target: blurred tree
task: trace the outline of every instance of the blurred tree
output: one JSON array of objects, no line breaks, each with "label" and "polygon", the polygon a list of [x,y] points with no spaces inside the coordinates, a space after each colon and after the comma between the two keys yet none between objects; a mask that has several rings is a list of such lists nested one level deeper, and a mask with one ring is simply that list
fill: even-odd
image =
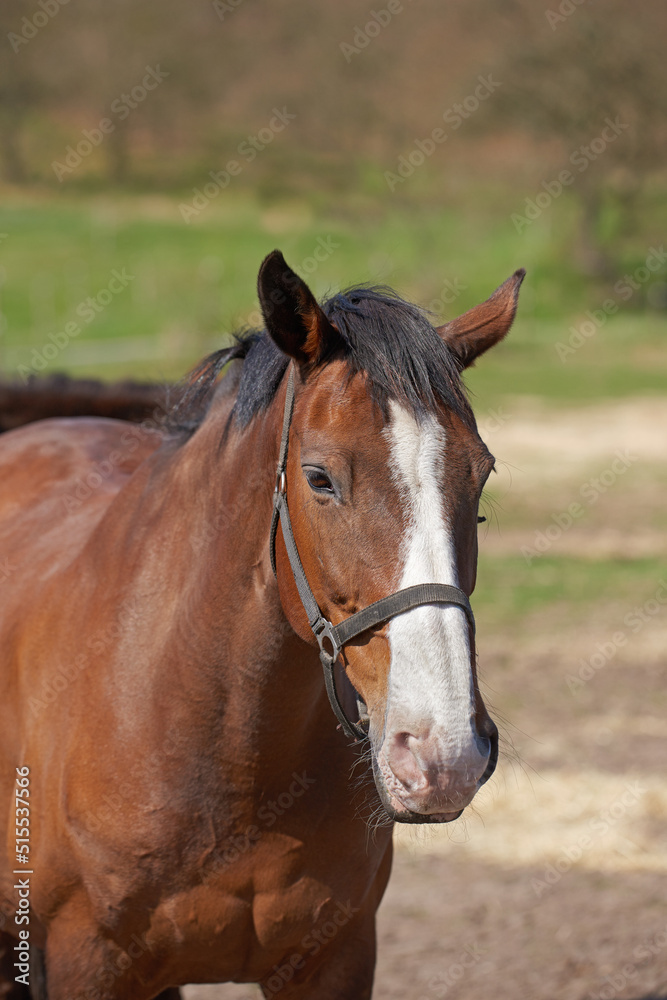
[{"label": "blurred tree", "polygon": [[667,5],[661,0],[648,0],[637,6],[621,0],[554,0],[546,8],[526,0],[474,0],[464,11],[464,18],[493,17],[503,33],[494,68],[503,85],[488,110],[487,123],[495,128],[527,130],[540,139],[559,139],[568,159],[564,164],[575,176],[573,186],[582,201],[579,259],[583,271],[605,274],[610,267],[601,237],[600,221],[605,196],[615,198],[620,230],[630,231],[635,213],[635,202],[649,173],[664,168],[667,151],[667,62],[664,57],[664,41],[667,36]]},{"label": "blurred tree", "polygon": [[[526,0],[404,0],[399,9],[363,8],[354,0],[328,4],[273,4],[266,0],[92,0],[79,4],[57,0],[1,0],[0,41],[8,39],[0,66],[0,132],[4,176],[18,181],[30,174],[53,175],[50,164],[106,117],[114,126],[76,175],[98,171],[100,161],[112,183],[125,181],[139,162],[145,175],[166,182],[218,169],[236,155],[239,143],[266,125],[277,105],[297,116],[246,174],[255,187],[270,193],[356,184],[358,164],[375,163],[376,182],[382,186],[382,170],[439,126],[447,109],[473,92],[478,75],[493,70],[503,85],[446,147],[440,147],[420,177],[434,176],[433,197],[446,198],[455,157],[475,159],[466,149],[473,136],[499,130],[511,140],[519,131],[561,143],[563,157],[598,137],[608,115],[630,125],[575,181],[583,205],[582,240],[589,268],[600,267],[599,224],[602,200],[612,190],[626,224],[647,172],[664,165],[666,94],[662,45],[667,27],[667,3],[651,0],[633,8],[621,0],[545,0],[550,9]],[[161,67],[165,80],[141,101],[131,99],[149,67]],[[494,171],[496,164],[478,156],[479,170]]]},{"label": "blurred tree", "polygon": [[[112,130],[105,136],[103,145],[109,180],[115,183],[125,182],[130,174],[133,139],[157,114],[156,106],[160,108],[168,101],[170,74],[164,58],[165,53],[169,56],[176,38],[185,44],[175,14],[188,8],[170,1],[144,0],[140,4],[130,0],[90,0],[72,11],[71,31],[63,46],[69,57],[60,69],[61,90],[66,92],[65,106],[92,129],[104,118],[111,120]],[[159,62],[165,81],[142,97],[141,83],[149,67],[156,68]]]},{"label": "blurred tree", "polygon": [[[108,116],[111,103],[140,82],[147,64],[160,64],[169,75],[165,83],[125,119],[114,118],[114,127],[102,147],[111,181],[127,179],[133,154],[151,144],[155,154],[217,165],[217,159],[233,157],[240,140],[266,125],[275,105],[286,106],[297,116],[278,144],[285,181],[299,187],[298,173],[307,174],[317,157],[350,180],[350,168],[358,158],[386,156],[423,131],[430,131],[442,114],[443,91],[465,67],[468,51],[450,42],[453,51],[443,64],[440,37],[452,19],[436,0],[416,0],[388,19],[386,12],[375,17],[352,0],[333,5],[309,5],[302,0],[287,8],[262,0],[196,0],[188,5],[178,0],[89,0],[84,4],[66,3],[20,57],[3,61],[4,89],[0,81],[0,117],[5,116],[6,160],[14,159],[13,174],[20,177],[20,132],[31,114],[33,126],[50,135],[54,158],[63,155],[62,128],[75,146],[82,132]],[[37,10],[33,0],[2,0],[0,26],[6,33]],[[272,152],[253,168],[253,176],[271,175]],[[342,51],[345,44],[355,49],[347,59]],[[55,7],[59,0],[35,0]],[[420,75],[409,71],[419,63]]]},{"label": "blurred tree", "polygon": [[[0,152],[2,172],[5,179],[15,183],[24,181],[28,173],[22,139],[25,125],[32,111],[43,103],[47,92],[47,87],[40,70],[40,47],[38,37],[43,26],[35,25],[29,15],[34,15],[34,9],[23,0],[4,0],[0,7],[0,38],[5,49],[0,60]],[[48,24],[48,15],[42,11],[43,17]],[[37,18],[40,25],[43,18]]]}]

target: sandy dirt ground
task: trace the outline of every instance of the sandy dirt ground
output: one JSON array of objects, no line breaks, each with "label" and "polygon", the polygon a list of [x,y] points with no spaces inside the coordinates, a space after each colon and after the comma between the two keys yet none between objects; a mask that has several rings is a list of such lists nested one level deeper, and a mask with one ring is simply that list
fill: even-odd
[{"label": "sandy dirt ground", "polygon": [[[595,614],[567,625],[544,616],[479,639],[487,697],[504,737],[504,753],[497,773],[460,820],[446,828],[397,829],[395,869],[379,914],[379,951],[374,1000],[524,1000],[667,1000],[667,605],[651,615],[627,643],[580,684],[571,685],[579,667],[615,630],[615,609],[595,608]],[[637,400],[575,412],[524,412],[496,430],[489,445],[512,472],[512,491],[530,492],[543,510],[552,509],[578,485],[609,466],[617,449],[630,449],[634,468],[646,471],[648,506],[662,506],[662,489],[652,488],[667,457],[667,401]],[[605,518],[578,534],[575,527],[554,545],[556,551],[598,558],[667,554],[667,533],[650,527],[651,515],[640,525],[621,502],[605,506]],[[186,1000],[257,1000],[257,988],[227,985],[185,988]],[[534,533],[516,526],[484,543],[497,553],[513,552]]]}]

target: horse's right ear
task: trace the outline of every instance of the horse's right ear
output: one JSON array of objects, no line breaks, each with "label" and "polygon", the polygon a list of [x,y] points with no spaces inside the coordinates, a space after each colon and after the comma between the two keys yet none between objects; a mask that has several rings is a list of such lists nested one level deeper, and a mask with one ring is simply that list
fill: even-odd
[{"label": "horse's right ear", "polygon": [[325,315],[308,287],[302,280],[286,263],[280,251],[275,250],[265,258],[260,269],[258,279],[258,295],[268,333],[281,351],[302,364],[316,365],[340,339],[338,332]]}]

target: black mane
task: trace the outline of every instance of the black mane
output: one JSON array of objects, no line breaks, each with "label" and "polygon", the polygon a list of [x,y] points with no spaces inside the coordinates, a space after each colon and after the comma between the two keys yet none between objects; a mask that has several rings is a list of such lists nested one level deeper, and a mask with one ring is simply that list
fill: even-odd
[{"label": "black mane", "polygon": [[[433,327],[424,311],[399,297],[390,289],[383,287],[360,287],[337,293],[322,302],[322,310],[340,332],[342,353],[350,367],[351,373],[366,372],[372,397],[385,412],[390,401],[395,400],[405,406],[418,418],[435,411],[439,402],[452,409],[468,424],[472,415],[455,357]],[[250,331],[238,336],[231,347],[217,351],[202,362],[190,375],[188,388],[178,413],[178,424],[192,427],[202,421],[213,395],[213,388],[221,368],[233,359],[244,359],[234,410],[237,421],[244,426],[274,398],[289,361],[264,331]]]}]

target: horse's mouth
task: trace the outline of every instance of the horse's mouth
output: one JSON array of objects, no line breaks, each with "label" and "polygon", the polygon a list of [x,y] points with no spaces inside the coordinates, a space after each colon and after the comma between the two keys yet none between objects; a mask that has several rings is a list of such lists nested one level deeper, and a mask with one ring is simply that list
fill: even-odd
[{"label": "horse's mouth", "polygon": [[451,822],[460,817],[464,810],[465,806],[455,811],[428,812],[417,812],[408,808],[388,790],[376,760],[375,754],[373,754],[373,771],[376,788],[383,807],[388,816],[392,821],[407,824],[443,824]]}]

